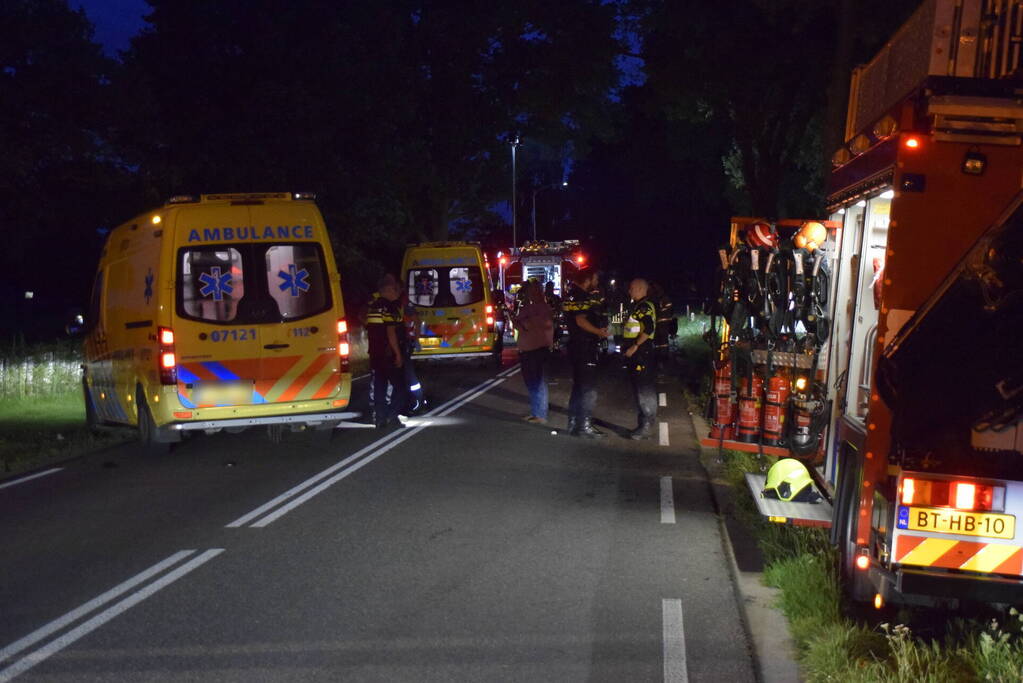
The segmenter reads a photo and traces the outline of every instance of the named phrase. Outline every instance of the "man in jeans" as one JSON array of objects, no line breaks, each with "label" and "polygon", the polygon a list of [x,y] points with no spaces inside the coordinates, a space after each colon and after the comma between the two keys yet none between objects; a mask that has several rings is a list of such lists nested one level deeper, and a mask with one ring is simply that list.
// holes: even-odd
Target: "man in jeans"
[{"label": "man in jeans", "polygon": [[528,423],[546,424],[548,415],[548,390],[545,372],[545,367],[553,341],[553,311],[546,301],[539,283],[530,280],[523,286],[518,295],[521,305],[513,320],[515,327],[519,330],[518,346],[522,375],[530,396],[531,413],[524,418]]}]

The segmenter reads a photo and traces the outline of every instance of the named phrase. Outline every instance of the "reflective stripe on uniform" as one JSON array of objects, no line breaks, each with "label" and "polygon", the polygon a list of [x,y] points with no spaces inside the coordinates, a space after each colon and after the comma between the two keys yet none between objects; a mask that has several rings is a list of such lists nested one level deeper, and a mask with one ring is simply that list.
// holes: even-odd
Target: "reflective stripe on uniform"
[{"label": "reflective stripe on uniform", "polygon": [[655,310],[652,303],[648,301],[644,301],[636,309],[632,311],[624,326],[624,332],[623,336],[627,339],[633,339],[638,338],[643,330],[643,326],[642,321],[648,319],[652,321],[655,319]]}]

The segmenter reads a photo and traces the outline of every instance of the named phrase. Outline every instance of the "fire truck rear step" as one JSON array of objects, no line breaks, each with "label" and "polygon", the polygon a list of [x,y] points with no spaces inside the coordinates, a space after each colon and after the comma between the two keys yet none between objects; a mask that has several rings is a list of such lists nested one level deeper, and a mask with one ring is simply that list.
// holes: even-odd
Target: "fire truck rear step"
[{"label": "fire truck rear step", "polygon": [[766,474],[746,473],[746,481],[760,514],[767,517],[769,521],[797,526],[813,526],[825,528],[830,528],[832,524],[833,506],[825,498],[816,503],[794,502],[788,502],[762,496],[761,492],[765,486]]}]

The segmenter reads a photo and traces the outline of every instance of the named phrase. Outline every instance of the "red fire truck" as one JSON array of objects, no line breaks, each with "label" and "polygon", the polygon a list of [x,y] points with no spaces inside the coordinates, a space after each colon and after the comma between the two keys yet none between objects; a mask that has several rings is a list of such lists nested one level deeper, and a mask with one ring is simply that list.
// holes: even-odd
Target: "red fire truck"
[{"label": "red fire truck", "polygon": [[[845,144],[833,157],[825,241],[811,252],[785,242],[805,221],[774,224],[736,218],[730,248],[722,250],[721,314],[729,317],[716,378],[714,432],[703,443],[797,458],[807,463],[824,500],[796,502],[763,497],[763,477],[748,476],[762,512],[776,522],[828,526],[840,553],[842,573],[852,598],[883,603],[945,604],[963,600],[1019,604],[1023,599],[1023,376],[1023,70],[1023,0],[927,0],[872,61],[853,72]],[[804,259],[796,281],[795,256]]]}]

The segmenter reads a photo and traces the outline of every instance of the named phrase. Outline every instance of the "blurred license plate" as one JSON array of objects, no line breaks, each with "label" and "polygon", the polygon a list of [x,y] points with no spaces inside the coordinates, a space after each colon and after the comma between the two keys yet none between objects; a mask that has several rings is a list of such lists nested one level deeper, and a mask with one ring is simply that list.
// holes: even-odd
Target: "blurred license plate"
[{"label": "blurred license plate", "polygon": [[198,405],[212,405],[217,406],[251,404],[253,395],[253,381],[239,381],[237,382],[217,382],[196,384],[193,391],[193,400]]},{"label": "blurred license plate", "polygon": [[898,527],[903,529],[952,534],[956,534],[1006,539],[1013,539],[1015,534],[1015,517],[1010,515],[987,513],[975,513],[944,509],[899,507]]},{"label": "blurred license plate", "polygon": [[420,337],[419,340],[421,346],[425,348],[428,347],[439,347],[441,343],[441,337]]}]

